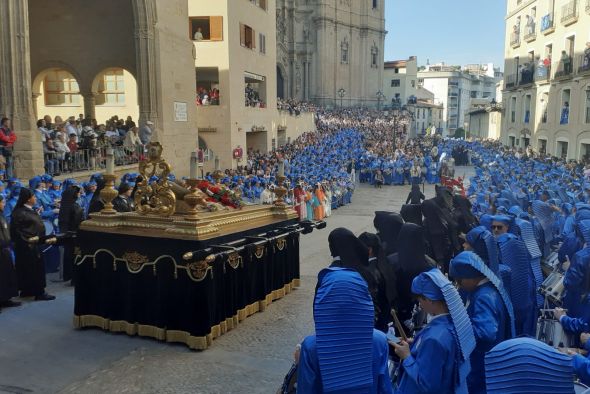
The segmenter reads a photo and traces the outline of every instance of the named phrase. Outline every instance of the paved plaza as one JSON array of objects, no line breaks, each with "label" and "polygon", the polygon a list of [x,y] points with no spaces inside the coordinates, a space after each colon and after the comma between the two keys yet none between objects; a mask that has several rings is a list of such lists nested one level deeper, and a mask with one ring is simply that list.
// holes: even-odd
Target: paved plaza
[{"label": "paved plaza", "polygon": [[[290,365],[295,344],[313,331],[312,304],[317,272],[331,263],[327,241],[330,230],[339,227],[347,227],[356,234],[366,231],[374,231],[372,224],[374,210],[398,211],[409,193],[409,186],[374,188],[364,185],[358,187],[351,204],[336,211],[328,220],[328,228],[302,237],[301,248],[301,287],[282,299],[275,302],[263,313],[258,313],[242,322],[238,327],[214,341],[211,348],[202,352],[191,351],[183,345],[169,344],[147,339],[103,332],[97,329],[77,330],[72,329],[73,289],[59,284],[51,284],[49,291],[57,296],[57,301],[28,303],[17,309],[4,309],[0,315],[0,393],[239,393],[275,393]],[[456,174],[470,176],[471,169],[458,168]],[[425,192],[427,198],[434,195],[434,187],[426,185]]]}]

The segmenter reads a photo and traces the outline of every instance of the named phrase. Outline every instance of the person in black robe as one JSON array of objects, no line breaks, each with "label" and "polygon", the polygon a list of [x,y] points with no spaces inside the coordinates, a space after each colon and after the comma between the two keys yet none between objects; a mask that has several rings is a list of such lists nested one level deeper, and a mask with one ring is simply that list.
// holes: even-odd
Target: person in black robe
[{"label": "person in black robe", "polygon": [[467,234],[473,228],[477,227],[478,223],[477,218],[473,215],[472,210],[472,205],[469,199],[459,194],[455,194],[453,198],[454,216],[458,226],[457,230],[461,233]]},{"label": "person in black robe", "polygon": [[337,267],[347,268],[356,270],[363,278],[367,282],[368,288],[374,303],[374,305],[378,304],[379,281],[369,266],[369,253],[368,249],[350,230],[343,228],[337,228],[329,234],[328,240],[330,252],[334,260],[330,266]]},{"label": "person in black robe", "polygon": [[11,241],[9,227],[3,213],[6,201],[2,195],[0,195],[0,308],[20,306],[20,302],[13,301],[12,298],[18,296],[18,289],[16,271],[14,266],[10,248]]},{"label": "person in black robe", "polygon": [[387,261],[379,237],[375,234],[364,232],[357,238],[368,248],[369,254],[369,269],[377,280],[377,298],[375,304],[377,321],[374,327],[382,331],[387,332],[388,324],[392,319],[390,311],[393,304],[396,298],[395,275],[393,268]]},{"label": "person in black robe", "polygon": [[[417,303],[411,291],[412,282],[416,276],[437,266],[435,261],[426,255],[426,243],[424,235],[424,228],[412,223],[406,223],[402,227],[399,233],[398,244],[404,246],[399,248],[398,252],[388,258],[388,262],[393,266],[395,272],[397,295],[394,306],[401,322],[406,322],[412,319],[412,314],[414,307]],[[409,329],[411,324],[405,323]]]},{"label": "person in black robe", "polygon": [[413,184],[410,193],[409,193],[405,204],[421,204],[424,199],[425,201],[425,195],[421,192],[419,184]]},{"label": "person in black robe", "polygon": [[55,296],[47,294],[45,290],[46,282],[45,269],[38,245],[46,240],[45,231],[45,227],[38,213],[32,207],[37,203],[34,191],[23,187],[20,192],[16,207],[12,213],[10,227],[10,235],[14,243],[14,249],[16,262],[15,266],[17,275],[18,287],[21,297],[33,297],[38,301],[55,300]]},{"label": "person in black robe", "polygon": [[453,215],[452,208],[452,196],[449,190],[444,187],[436,187],[437,197],[425,200],[422,204],[422,211],[424,218],[424,225],[426,232],[426,238],[430,246],[430,254],[445,273],[448,271],[448,265],[455,252],[461,250],[461,244],[458,237],[457,224]]},{"label": "person in black robe", "polygon": [[[59,228],[61,233],[71,235],[75,235],[79,229],[80,225],[83,220],[84,212],[83,208],[78,205],[77,201],[80,196],[81,190],[79,186],[75,185],[71,185],[63,192],[58,219]],[[66,237],[63,241],[64,254],[62,275],[64,281],[73,281],[73,274],[75,241],[75,237]]]},{"label": "person in black robe", "polygon": [[89,204],[88,213],[96,213],[101,211],[104,209],[105,203],[100,195],[105,186],[104,178],[98,177],[96,179],[97,187]]},{"label": "person in black robe", "polygon": [[119,186],[118,191],[118,195],[112,202],[115,210],[118,212],[133,212],[133,207],[130,198],[131,194],[133,190],[128,183],[123,182]]},{"label": "person in black robe", "polygon": [[389,256],[397,251],[397,240],[399,232],[404,222],[402,216],[396,213],[383,211],[376,211],[373,223],[379,237],[383,246],[385,256]]}]

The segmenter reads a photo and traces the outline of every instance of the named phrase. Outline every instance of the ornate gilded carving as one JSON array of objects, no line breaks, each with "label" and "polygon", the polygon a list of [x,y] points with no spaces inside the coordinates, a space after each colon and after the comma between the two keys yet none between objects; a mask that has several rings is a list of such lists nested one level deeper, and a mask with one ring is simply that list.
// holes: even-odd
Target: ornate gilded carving
[{"label": "ornate gilded carving", "polygon": [[127,262],[128,268],[132,271],[139,271],[142,267],[145,264],[149,261],[148,257],[139,253],[135,251],[132,251],[124,253],[122,258]]},{"label": "ornate gilded carving", "polygon": [[265,249],[265,245],[256,245],[256,248],[254,253],[255,257],[259,259],[263,257],[264,255]]},{"label": "ornate gilded carving", "polygon": [[[195,281],[199,282],[205,279],[209,271],[212,271],[212,267],[211,267],[210,263],[212,263],[215,259],[215,255],[208,255],[204,260],[187,264],[187,271],[190,277]],[[213,273],[211,272],[211,276]]]},{"label": "ornate gilded carving", "polygon": [[287,241],[286,237],[281,238],[277,239],[275,243],[276,247],[279,251],[282,251],[285,247],[287,243]]},{"label": "ornate gilded carving", "polygon": [[228,255],[227,261],[230,266],[234,269],[236,269],[240,266],[243,266],[243,260],[241,256],[240,256],[238,252],[233,252]]},{"label": "ornate gilded carving", "polygon": [[[153,142],[148,145],[148,160],[140,162],[139,167],[139,171],[143,179],[139,184],[134,198],[136,210],[139,214],[154,214],[167,217],[175,213],[176,205],[176,196],[172,191],[168,181],[168,176],[171,171],[170,165],[161,157],[162,153],[162,145],[158,142]],[[149,182],[153,176],[159,177],[157,181]]]}]

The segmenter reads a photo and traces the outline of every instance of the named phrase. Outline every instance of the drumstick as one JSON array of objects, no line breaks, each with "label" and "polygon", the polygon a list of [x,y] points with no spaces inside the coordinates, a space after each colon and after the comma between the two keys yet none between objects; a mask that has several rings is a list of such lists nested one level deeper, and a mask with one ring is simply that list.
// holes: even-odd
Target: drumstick
[{"label": "drumstick", "polygon": [[403,340],[407,342],[408,339],[402,326],[397,316],[395,309],[392,308],[391,310],[391,314],[393,318],[396,328],[401,336]]}]

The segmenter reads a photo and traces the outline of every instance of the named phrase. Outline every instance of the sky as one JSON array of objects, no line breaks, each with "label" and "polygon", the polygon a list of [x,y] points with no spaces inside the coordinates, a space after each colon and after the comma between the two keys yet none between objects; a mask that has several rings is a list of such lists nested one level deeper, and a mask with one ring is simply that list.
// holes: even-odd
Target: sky
[{"label": "sky", "polygon": [[387,34],[385,44],[385,60],[401,60],[413,55],[417,56],[419,65],[425,65],[428,59],[431,64],[442,62],[451,65],[459,65],[491,62],[503,69],[506,4],[506,0],[386,0],[385,19]]}]

